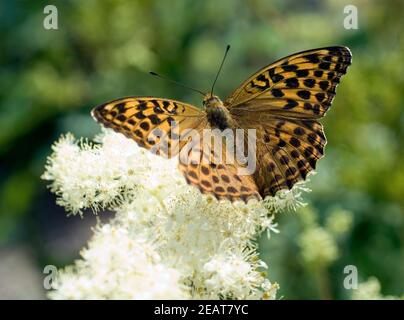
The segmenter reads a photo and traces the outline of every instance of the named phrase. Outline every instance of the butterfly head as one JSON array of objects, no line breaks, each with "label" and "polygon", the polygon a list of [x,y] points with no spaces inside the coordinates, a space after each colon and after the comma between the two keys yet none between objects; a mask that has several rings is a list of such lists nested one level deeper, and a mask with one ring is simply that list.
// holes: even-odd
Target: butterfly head
[{"label": "butterfly head", "polygon": [[203,103],[204,107],[208,109],[214,107],[218,108],[219,107],[223,106],[223,103],[218,96],[213,95],[210,93],[209,93],[204,96]]}]

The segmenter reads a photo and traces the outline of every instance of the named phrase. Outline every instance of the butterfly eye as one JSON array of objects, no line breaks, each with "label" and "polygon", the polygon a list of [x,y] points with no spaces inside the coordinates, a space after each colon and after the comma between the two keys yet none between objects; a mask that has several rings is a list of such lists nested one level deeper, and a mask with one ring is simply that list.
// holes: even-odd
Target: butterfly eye
[{"label": "butterfly eye", "polygon": [[207,98],[206,97],[203,101],[203,105],[206,106],[212,103],[213,102],[213,98],[211,97]]}]

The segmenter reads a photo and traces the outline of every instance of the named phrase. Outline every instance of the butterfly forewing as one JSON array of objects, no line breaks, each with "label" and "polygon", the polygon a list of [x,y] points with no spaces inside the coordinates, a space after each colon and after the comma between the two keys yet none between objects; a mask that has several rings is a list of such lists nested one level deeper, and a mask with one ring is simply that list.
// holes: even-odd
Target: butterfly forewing
[{"label": "butterfly forewing", "polygon": [[105,126],[110,128],[136,141],[139,146],[155,151],[155,153],[166,157],[171,157],[176,155],[186,142],[180,140],[180,136],[185,130],[190,128],[195,129],[199,128],[204,119],[206,119],[206,114],[194,106],[173,100],[144,97],[129,97],[112,101],[101,105],[93,109],[92,114],[96,120],[100,122]]},{"label": "butterfly forewing", "polygon": [[351,53],[347,47],[330,47],[305,51],[283,58],[259,71],[242,84],[226,101],[226,105],[235,116],[243,117],[245,112],[267,112],[287,117],[306,118],[321,118],[329,108],[335,95],[335,89],[341,77],[346,71],[351,62]]}]

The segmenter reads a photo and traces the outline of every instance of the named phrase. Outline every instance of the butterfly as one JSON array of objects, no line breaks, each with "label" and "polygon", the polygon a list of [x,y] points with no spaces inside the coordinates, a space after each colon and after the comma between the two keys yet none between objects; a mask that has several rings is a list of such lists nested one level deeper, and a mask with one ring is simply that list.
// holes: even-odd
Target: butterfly
[{"label": "butterfly", "polygon": [[[329,109],[336,93],[336,88],[352,61],[352,56],[349,48],[341,46],[333,46],[299,52],[280,59],[255,73],[243,83],[223,102],[212,91],[204,96],[202,109],[186,103],[169,99],[149,97],[128,97],[115,100],[99,105],[92,110],[93,117],[103,125],[132,139],[141,147],[150,149],[163,142],[171,148],[174,143],[176,148],[162,149],[157,152],[167,157],[185,154],[195,161],[183,162],[179,161],[179,168],[188,183],[197,187],[203,193],[212,194],[218,199],[241,200],[245,202],[252,198],[259,199],[275,195],[279,190],[290,189],[298,182],[306,179],[307,175],[316,168],[317,161],[323,157],[326,139],[322,125],[319,121]],[[213,150],[196,152],[186,147],[187,142],[174,139],[190,128],[199,133],[208,128],[222,130],[255,129],[255,153],[256,169],[252,174],[239,175],[240,163],[218,163],[212,160]],[[221,150],[223,157],[227,155],[229,145],[224,145]],[[152,136],[156,130],[164,134]]]}]

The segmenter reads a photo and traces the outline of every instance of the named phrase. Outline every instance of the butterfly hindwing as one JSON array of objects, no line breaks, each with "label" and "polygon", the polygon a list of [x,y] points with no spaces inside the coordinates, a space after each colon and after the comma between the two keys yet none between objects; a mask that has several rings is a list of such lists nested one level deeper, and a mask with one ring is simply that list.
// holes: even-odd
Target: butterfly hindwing
[{"label": "butterfly hindwing", "polygon": [[310,171],[315,169],[317,161],[323,157],[326,140],[322,125],[316,120],[287,119],[274,116],[266,122],[263,121],[249,125],[256,129],[257,137],[257,171],[253,174],[262,198],[268,195],[275,195],[278,190],[285,189],[291,189],[297,182],[305,180]]},{"label": "butterfly hindwing", "polygon": [[[188,183],[197,187],[203,194],[211,194],[218,199],[226,199],[232,201],[240,200],[246,202],[250,199],[261,199],[257,186],[252,176],[240,174],[240,170],[243,166],[233,157],[234,155],[228,152],[229,148],[225,143],[219,152],[221,152],[221,157],[219,158],[209,138],[208,142],[205,136],[202,135],[200,140],[194,146],[189,145],[181,150],[180,154],[179,169],[184,175]],[[188,162],[183,161],[187,158]]]},{"label": "butterfly hindwing", "polygon": [[192,128],[196,129],[206,118],[206,114],[202,111],[191,105],[173,100],[145,97],[129,97],[111,101],[94,108],[92,112],[93,117],[104,125],[136,141],[138,145],[147,149],[153,149],[156,153],[166,157],[170,157],[175,156],[186,142],[179,139],[179,136],[188,128]]}]

